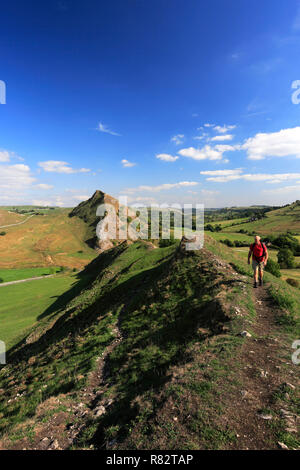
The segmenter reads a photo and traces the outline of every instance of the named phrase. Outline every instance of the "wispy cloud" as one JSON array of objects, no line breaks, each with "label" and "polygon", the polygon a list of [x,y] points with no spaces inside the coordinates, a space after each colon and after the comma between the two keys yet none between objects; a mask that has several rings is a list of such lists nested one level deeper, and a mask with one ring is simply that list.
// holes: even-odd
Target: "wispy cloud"
[{"label": "wispy cloud", "polygon": [[232,130],[236,128],[236,125],[230,125],[218,126],[218,125],[214,127],[214,130],[219,133],[224,134],[228,133],[227,132]]},{"label": "wispy cloud", "polygon": [[295,194],[299,194],[300,192],[300,180],[296,185],[292,185],[274,189],[267,189],[263,190],[264,193],[275,194],[273,195],[282,194],[287,194],[293,192],[298,192]]},{"label": "wispy cloud", "polygon": [[226,176],[237,175],[241,174],[243,170],[240,168],[236,169],[233,169],[217,170],[202,171],[199,173],[203,175],[214,176]]},{"label": "wispy cloud", "polygon": [[161,160],[163,161],[170,162],[174,162],[180,158],[177,156],[173,156],[169,154],[158,154],[157,153],[156,158]]},{"label": "wispy cloud", "polygon": [[67,174],[82,173],[86,173],[91,171],[90,169],[84,168],[78,169],[74,169],[71,167],[69,163],[62,161],[57,161],[51,160],[49,161],[39,162],[38,165],[46,172],[50,172]]},{"label": "wispy cloud", "polygon": [[151,191],[156,192],[170,190],[175,189],[184,188],[192,186],[195,186],[199,184],[198,182],[182,181],[184,182],[172,183],[167,183],[155,186],[143,185],[139,186],[135,188],[126,188],[123,192],[127,193],[144,192],[148,191],[153,192]]},{"label": "wispy cloud", "polygon": [[300,173],[263,174],[261,173],[243,173],[243,169],[239,168],[232,170],[223,170],[201,171],[200,173],[201,175],[208,176],[207,181],[219,183],[226,183],[232,181],[238,180],[242,180],[256,182],[265,182],[269,184],[274,184],[281,183],[285,181],[294,180],[300,179]]},{"label": "wispy cloud", "polygon": [[136,166],[136,163],[131,162],[126,159],[122,159],[121,162],[122,166],[128,168]]},{"label": "wispy cloud", "polygon": [[113,131],[102,122],[99,122],[97,129],[99,132],[103,132],[105,134],[116,135],[114,136],[122,137],[120,136],[122,135],[117,132]]},{"label": "wispy cloud", "polygon": [[100,122],[99,122],[97,130],[100,132],[109,134],[115,136],[120,136],[122,135],[118,133],[114,131],[113,131],[107,127],[107,126]]},{"label": "wispy cloud", "polygon": [[0,149],[0,163],[6,163],[11,161],[12,160],[24,161],[24,159],[16,154],[15,152],[6,150],[4,149]]},{"label": "wispy cloud", "polygon": [[34,187],[34,188],[44,190],[49,190],[53,188],[53,185],[46,184],[44,183],[39,183],[41,184],[36,184]]},{"label": "wispy cloud", "polygon": [[292,28],[292,30],[297,32],[300,31],[300,2],[298,2],[297,11],[296,9],[295,15],[293,19]]},{"label": "wispy cloud", "polygon": [[233,137],[235,137],[231,134],[226,134],[222,135],[219,135],[215,136],[210,139],[212,141],[229,141],[233,140]]},{"label": "wispy cloud", "polygon": [[241,53],[237,52],[233,53],[232,53],[230,57],[231,57],[232,60],[236,61],[240,59],[241,55]]},{"label": "wispy cloud", "polygon": [[169,140],[177,145],[179,145],[183,143],[184,139],[184,134],[178,134],[174,136]]},{"label": "wispy cloud", "polygon": [[202,188],[201,192],[205,197],[209,197],[210,198],[215,196],[221,193],[219,191],[203,189]]}]

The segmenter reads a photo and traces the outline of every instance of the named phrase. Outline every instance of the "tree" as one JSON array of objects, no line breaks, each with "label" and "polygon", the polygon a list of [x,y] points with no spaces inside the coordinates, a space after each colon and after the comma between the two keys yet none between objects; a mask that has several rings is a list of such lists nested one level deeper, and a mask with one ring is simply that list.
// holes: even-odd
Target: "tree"
[{"label": "tree", "polygon": [[266,271],[272,274],[276,277],[280,278],[281,276],[280,267],[279,263],[276,262],[269,258],[266,266],[265,267],[265,271]]},{"label": "tree", "polygon": [[280,249],[277,255],[278,262],[281,268],[294,268],[295,266],[295,262],[293,252],[288,248],[284,248]]}]

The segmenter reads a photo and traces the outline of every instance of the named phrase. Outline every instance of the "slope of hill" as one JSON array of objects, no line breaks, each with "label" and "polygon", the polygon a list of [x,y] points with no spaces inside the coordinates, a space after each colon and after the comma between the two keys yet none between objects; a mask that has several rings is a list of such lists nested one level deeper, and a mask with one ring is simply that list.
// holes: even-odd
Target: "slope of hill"
[{"label": "slope of hill", "polygon": [[118,210],[119,204],[117,200],[111,196],[99,190],[97,190],[90,199],[86,200],[81,203],[70,212],[69,217],[77,217],[81,219],[85,222],[86,226],[86,231],[84,239],[87,244],[93,248],[99,247],[98,242],[96,235],[96,227],[100,219],[101,218],[96,216],[96,212],[99,205],[104,204],[110,204],[116,208],[116,212]]},{"label": "slope of hill", "polygon": [[[96,215],[98,206],[105,204],[115,207],[115,212],[117,215],[120,208],[119,201],[111,196],[99,190],[97,190],[91,198],[81,203],[69,213],[69,217],[77,217],[83,220],[86,225],[85,242],[91,247],[100,251],[103,251],[113,247],[120,242],[116,239],[98,240],[96,233],[96,228],[99,221],[103,218]],[[136,213],[129,208],[126,209],[129,216],[135,217]],[[118,236],[118,225],[117,223],[116,232]]]},{"label": "slope of hill", "polygon": [[243,229],[249,231],[255,231],[261,235],[265,235],[277,233],[283,233],[290,231],[300,234],[300,201],[296,201],[296,202],[287,206],[266,213],[264,218],[260,220],[255,221],[232,226],[225,229],[226,232],[238,232],[238,230]]},{"label": "slope of hill", "polygon": [[0,268],[25,268],[49,266],[59,266],[61,265],[72,268],[83,268],[96,254],[93,250],[88,247],[84,241],[84,237],[86,229],[86,224],[78,218],[69,219],[69,209],[57,209],[43,215],[23,216],[16,214],[11,214],[7,211],[1,211],[2,219],[5,223],[5,225],[23,222],[21,225],[13,225],[4,229],[6,235],[0,237]]},{"label": "slope of hill", "polygon": [[[0,370],[0,448],[55,449],[59,448],[156,449],[269,449],[278,447],[278,441],[292,448],[300,447],[296,429],[298,368],[291,363],[291,335],[298,335],[299,296],[296,290],[269,275],[268,279],[273,290],[273,302],[267,295],[268,291],[260,290],[253,296],[250,279],[231,250],[207,237],[206,248],[197,252],[185,252],[182,244],[159,249],[146,242],[125,242],[99,255],[78,277],[78,284],[72,287],[65,304],[59,299],[41,315],[38,324],[8,355],[8,364]],[[275,302],[279,303],[278,288],[282,299],[289,298],[282,312]],[[245,330],[251,333],[252,337],[239,334]],[[82,282],[89,276],[89,284]]]},{"label": "slope of hill", "polygon": [[0,229],[1,231],[2,227],[6,227],[7,225],[19,223],[24,221],[24,217],[21,215],[8,211],[9,210],[0,209]]}]

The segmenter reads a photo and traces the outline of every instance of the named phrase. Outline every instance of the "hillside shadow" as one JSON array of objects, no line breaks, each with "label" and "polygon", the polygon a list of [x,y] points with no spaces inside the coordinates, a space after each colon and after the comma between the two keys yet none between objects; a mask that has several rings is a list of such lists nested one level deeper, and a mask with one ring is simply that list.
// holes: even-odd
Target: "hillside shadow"
[{"label": "hillside shadow", "polygon": [[[230,320],[218,302],[213,300],[199,308],[191,308],[191,298],[186,298],[176,305],[176,319],[172,322],[168,323],[157,332],[150,332],[146,343],[142,340],[130,341],[130,346],[121,358],[120,353],[108,358],[107,370],[111,369],[112,373],[108,379],[110,384],[119,383],[117,400],[109,407],[108,413],[103,416],[90,443],[94,444],[97,449],[105,449],[107,437],[105,431],[114,427],[121,429],[117,437],[118,443],[122,443],[130,435],[129,424],[135,422],[137,417],[142,411],[141,406],[137,404],[139,399],[154,391],[156,397],[160,396],[158,402],[154,397],[154,405],[152,417],[163,407],[167,397],[161,398],[160,392],[173,378],[170,368],[176,366],[184,366],[193,360],[193,352],[187,352],[188,343],[196,336],[199,327],[210,330],[206,338],[221,334],[223,325]],[[147,369],[145,363],[139,362],[138,356],[143,353],[149,344],[160,351],[159,357],[153,358]],[[128,321],[133,313],[140,306],[133,302],[132,306],[127,306],[123,318]],[[137,360],[131,351],[141,351],[137,355]],[[102,402],[100,397],[99,402],[94,401],[93,408]],[[177,352],[170,355],[170,348]],[[126,342],[126,333],[122,342]],[[169,358],[164,360],[165,356]]]},{"label": "hillside shadow", "polygon": [[[68,290],[61,295],[57,297],[55,301],[42,313],[38,316],[37,320],[40,321],[50,317],[54,313],[62,312],[70,302],[82,293],[82,291],[92,284],[105,268],[107,268],[113,261],[116,258],[126,249],[126,244],[125,243],[106,251],[102,253],[88,264],[81,272],[76,275],[77,283]],[[12,360],[15,353],[21,349],[24,350],[29,351],[31,346],[35,343],[26,344],[27,336],[26,336],[7,351],[7,356]],[[66,318],[71,315],[75,308],[67,310],[68,312],[60,318]],[[44,335],[38,340],[40,341],[44,341]],[[56,322],[54,326],[58,323]]]},{"label": "hillside shadow", "polygon": [[[97,297],[94,302],[73,316],[76,307],[69,309],[57,319],[52,327],[34,341],[28,344],[26,342],[26,337],[10,349],[7,353],[10,362],[21,360],[41,353],[64,338],[71,334],[78,333],[81,329],[85,329],[95,322],[96,319],[101,313],[106,314],[109,309],[116,309],[124,302],[133,300],[130,296],[136,294],[137,290],[143,291],[149,288],[145,281],[149,275],[152,280],[157,277],[164,265],[167,265],[168,261],[158,266],[133,276],[128,280],[113,287],[108,292],[104,292]],[[44,318],[54,312],[58,307],[61,312],[66,305],[65,300],[75,298],[90,283],[94,281],[103,268],[110,264],[113,258],[117,256],[116,248],[102,254],[99,265],[97,265],[96,259],[79,275],[80,281],[68,291],[60,296],[44,313],[40,315],[40,319]],[[117,250],[119,254],[124,248],[121,247]],[[97,270],[94,270],[96,264]]]}]

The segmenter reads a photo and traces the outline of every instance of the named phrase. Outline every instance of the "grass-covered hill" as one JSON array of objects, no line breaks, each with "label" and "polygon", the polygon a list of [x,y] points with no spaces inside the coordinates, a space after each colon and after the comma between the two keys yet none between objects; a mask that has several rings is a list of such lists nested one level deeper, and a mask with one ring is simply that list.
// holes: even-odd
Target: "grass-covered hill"
[{"label": "grass-covered hill", "polygon": [[85,242],[86,226],[85,222],[77,217],[69,218],[70,209],[55,208],[55,209],[42,212],[40,210],[26,213],[27,214],[18,214],[4,209],[0,209],[0,233],[4,233],[0,237],[0,269],[6,269],[65,266],[71,268],[82,268],[92,260],[96,254]]},{"label": "grass-covered hill", "polygon": [[300,447],[296,427],[298,366],[291,364],[291,341],[299,336],[299,296],[297,290],[268,274],[268,287],[253,294],[250,277],[235,255],[226,247],[207,237],[205,248],[197,252],[186,252],[181,244],[158,249],[146,242],[125,242],[101,254],[77,276],[77,282],[40,315],[37,323],[18,344],[9,351],[6,365],[0,371],[0,449],[64,449],[68,448],[127,449],[270,449],[285,445],[291,448]]},{"label": "grass-covered hill", "polygon": [[[225,231],[232,232],[237,232],[241,229],[249,231],[255,231],[261,235],[265,235],[277,233],[283,233],[290,231],[300,234],[300,201],[297,201],[291,204],[269,212],[265,212],[265,217],[259,220],[247,222],[248,218],[244,218],[244,220],[240,220],[240,225],[232,225],[230,221],[226,221],[230,226]],[[232,223],[237,222],[233,220]]]},{"label": "grass-covered hill", "polygon": [[97,190],[90,199],[82,202],[70,212],[69,217],[72,218],[74,217],[82,219],[86,225],[84,238],[86,243],[93,248],[97,245],[96,228],[98,221],[99,223],[100,218],[96,216],[96,212],[99,205],[107,203],[111,204],[116,207],[118,203],[116,199],[99,190]]}]

